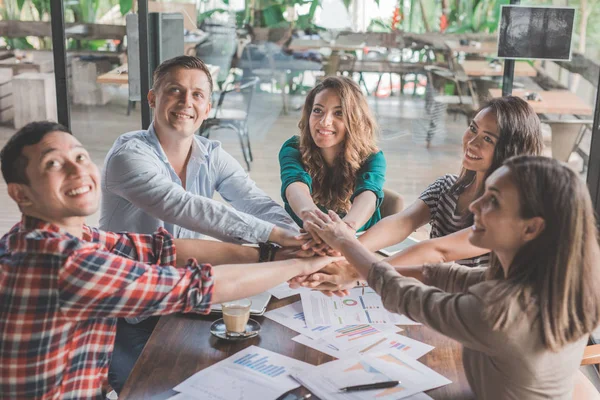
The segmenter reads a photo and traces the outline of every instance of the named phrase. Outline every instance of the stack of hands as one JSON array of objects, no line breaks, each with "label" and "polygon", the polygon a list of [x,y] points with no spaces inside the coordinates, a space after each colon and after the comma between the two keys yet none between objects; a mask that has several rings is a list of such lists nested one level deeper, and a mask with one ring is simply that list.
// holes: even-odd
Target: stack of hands
[{"label": "stack of hands", "polygon": [[359,279],[359,273],[343,257],[343,245],[356,240],[356,229],[345,222],[333,211],[326,214],[319,210],[312,210],[303,215],[304,226],[303,233],[294,238],[301,242],[300,248],[287,248],[282,251],[282,256],[298,257],[327,256],[338,259],[319,271],[310,275],[298,276],[288,281],[291,288],[305,287],[322,291],[329,296],[335,295],[344,296],[348,294],[348,289],[354,287]]}]

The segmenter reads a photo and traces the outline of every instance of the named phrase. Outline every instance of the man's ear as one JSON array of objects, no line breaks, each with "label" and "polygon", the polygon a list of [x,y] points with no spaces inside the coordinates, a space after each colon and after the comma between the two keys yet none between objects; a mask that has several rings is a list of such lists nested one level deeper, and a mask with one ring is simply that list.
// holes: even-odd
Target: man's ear
[{"label": "man's ear", "polygon": [[154,90],[155,89],[150,89],[148,93],[147,98],[149,105],[151,108],[155,108],[156,98],[156,94]]},{"label": "man's ear", "polygon": [[21,209],[29,207],[33,204],[27,192],[26,188],[24,184],[14,183],[9,183],[7,186],[9,195],[17,204]]},{"label": "man's ear", "polygon": [[530,241],[536,238],[542,233],[545,228],[545,220],[541,217],[534,217],[527,220],[525,227],[525,231],[524,236],[525,241]]},{"label": "man's ear", "polygon": [[210,102],[208,102],[205,112],[205,114],[202,119],[204,120],[207,119],[210,114],[210,112],[212,108],[212,103]]}]

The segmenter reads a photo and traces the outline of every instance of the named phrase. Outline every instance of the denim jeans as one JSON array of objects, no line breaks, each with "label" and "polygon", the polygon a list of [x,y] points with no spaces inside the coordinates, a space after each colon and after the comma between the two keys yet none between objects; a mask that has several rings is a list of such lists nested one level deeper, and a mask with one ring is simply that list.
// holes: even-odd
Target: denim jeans
[{"label": "denim jeans", "polygon": [[122,390],[124,385],[130,374],[145,345],[152,333],[160,317],[156,316],[144,320],[136,324],[131,324],[127,322],[122,318],[118,319],[116,336],[113,353],[109,369],[108,378],[109,383],[114,390],[119,394]]}]

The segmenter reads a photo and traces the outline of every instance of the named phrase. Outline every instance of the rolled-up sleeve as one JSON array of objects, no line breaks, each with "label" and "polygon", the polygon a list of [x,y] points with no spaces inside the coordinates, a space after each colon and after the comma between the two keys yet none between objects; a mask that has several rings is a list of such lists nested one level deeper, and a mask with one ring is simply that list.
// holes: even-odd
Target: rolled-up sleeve
[{"label": "rolled-up sleeve", "polygon": [[353,201],[356,196],[365,191],[371,191],[377,196],[377,208],[381,205],[384,196],[383,187],[385,182],[386,168],[386,161],[382,151],[369,156],[357,174],[355,189],[350,201]]},{"label": "rolled-up sleeve", "polygon": [[384,306],[387,310],[404,315],[460,342],[467,347],[490,354],[501,351],[502,333],[492,330],[491,324],[487,322],[484,316],[484,302],[482,297],[491,286],[491,282],[484,282],[474,286],[464,293],[448,293],[438,288],[424,284],[415,279],[401,276],[395,269],[385,262],[380,262],[373,265],[368,276],[368,283],[381,297]]},{"label": "rolled-up sleeve", "polygon": [[301,154],[298,148],[299,137],[294,136],[286,141],[280,150],[279,155],[280,172],[281,182],[281,196],[284,202],[288,203],[286,192],[287,187],[293,183],[297,182],[301,182],[307,185],[312,194],[312,179],[308,173],[304,168],[301,159]]},{"label": "rolled-up sleeve", "polygon": [[213,162],[218,171],[217,176],[216,189],[219,194],[236,209],[245,213],[256,216],[260,216],[260,219],[270,223],[256,226],[262,232],[256,232],[257,236],[261,236],[263,242],[267,240],[271,232],[273,224],[285,229],[299,232],[299,228],[286,212],[281,205],[276,202],[257,186],[234,158],[219,146],[215,150],[213,154]]},{"label": "rolled-up sleeve", "polygon": [[153,217],[172,224],[228,242],[242,242],[255,243],[267,241],[274,224],[237,210],[227,205],[207,197],[190,193],[162,173],[160,164],[133,139],[117,150],[106,160],[104,175],[106,189],[131,203]]},{"label": "rolled-up sleeve", "polygon": [[[93,318],[120,317],[145,317],[180,312],[209,313],[213,289],[212,267],[208,264],[200,265],[191,258],[185,268],[179,268],[141,263],[110,252],[98,243],[74,242],[65,244],[65,255],[58,279],[60,309],[67,318],[78,320]],[[165,257],[171,259],[167,252],[158,252],[156,261],[162,261]]]},{"label": "rolled-up sleeve", "polygon": [[447,292],[467,292],[470,286],[483,282],[485,278],[487,267],[469,267],[455,263],[445,263],[443,264],[424,264],[423,271],[424,283],[441,289]]}]

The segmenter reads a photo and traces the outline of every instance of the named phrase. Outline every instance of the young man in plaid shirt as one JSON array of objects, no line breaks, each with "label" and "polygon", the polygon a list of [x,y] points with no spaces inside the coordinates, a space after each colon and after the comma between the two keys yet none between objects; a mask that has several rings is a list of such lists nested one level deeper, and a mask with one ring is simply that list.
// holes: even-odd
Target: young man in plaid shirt
[{"label": "young man in plaid shirt", "polygon": [[24,216],[0,241],[0,398],[73,399],[102,399],[114,338],[117,317],[140,317],[181,312],[208,313],[211,303],[254,295],[293,277],[314,272],[331,262],[331,258],[308,258],[257,264],[236,264],[213,267],[209,264],[198,264],[195,258],[215,264],[258,260],[258,250],[231,244],[191,239],[174,239],[163,229],[152,235],[104,232],[84,225],[85,218],[98,210],[99,172],[83,146],[61,125],[49,122],[39,122],[26,125],[10,139],[0,154],[2,171],[10,196],[18,205]]}]

